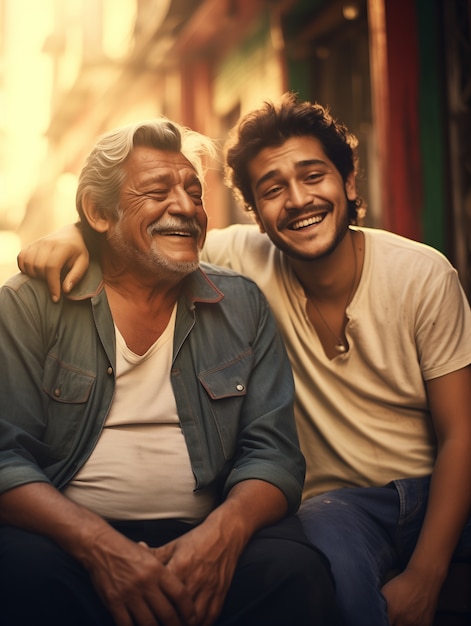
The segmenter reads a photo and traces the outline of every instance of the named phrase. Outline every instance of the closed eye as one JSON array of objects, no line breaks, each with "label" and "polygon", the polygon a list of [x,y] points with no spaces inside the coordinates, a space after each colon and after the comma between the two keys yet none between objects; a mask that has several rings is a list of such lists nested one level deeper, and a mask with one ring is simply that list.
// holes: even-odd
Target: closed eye
[{"label": "closed eye", "polygon": [[323,173],[315,172],[317,173],[312,173],[308,175],[305,177],[305,181],[309,183],[312,182],[317,182],[323,177]]},{"label": "closed eye", "polygon": [[282,191],[283,187],[280,185],[275,185],[273,186],[272,186],[261,194],[262,199],[263,198],[270,198],[274,197],[279,193]]},{"label": "closed eye", "polygon": [[165,189],[154,190],[140,194],[142,196],[147,197],[151,199],[158,199],[160,200],[168,195],[169,191],[169,190],[165,188]]},{"label": "closed eye", "polygon": [[196,204],[202,204],[202,190],[200,186],[195,186],[197,187],[192,187],[185,189],[186,193],[190,196],[195,203]]}]

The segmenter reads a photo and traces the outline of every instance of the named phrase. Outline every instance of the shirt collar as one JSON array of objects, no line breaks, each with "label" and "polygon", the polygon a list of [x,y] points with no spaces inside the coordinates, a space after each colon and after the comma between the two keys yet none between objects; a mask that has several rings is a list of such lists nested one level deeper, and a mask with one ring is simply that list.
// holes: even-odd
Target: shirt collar
[{"label": "shirt collar", "polygon": [[[216,286],[204,270],[205,264],[203,263],[197,270],[183,279],[183,292],[193,303],[197,302],[216,303],[223,299],[224,295]],[[104,287],[103,277],[100,265],[96,260],[91,260],[88,270],[78,285],[76,285],[66,297],[75,301],[90,299],[96,296],[103,291]]]}]

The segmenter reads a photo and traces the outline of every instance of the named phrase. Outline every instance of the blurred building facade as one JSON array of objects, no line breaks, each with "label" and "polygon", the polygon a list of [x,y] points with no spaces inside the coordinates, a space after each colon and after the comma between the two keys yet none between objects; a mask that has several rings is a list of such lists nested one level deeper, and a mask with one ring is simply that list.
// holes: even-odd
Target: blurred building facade
[{"label": "blurred building facade", "polygon": [[[29,195],[21,219],[14,226],[23,244],[75,218],[73,192],[82,161],[98,133],[132,120],[163,114],[222,142],[240,114],[290,89],[302,97],[329,106],[334,116],[344,121],[360,140],[360,157],[364,175],[360,188],[368,203],[367,225],[383,227],[430,244],[443,251],[457,267],[466,290],[471,297],[471,61],[470,29],[471,0],[117,0],[110,5],[109,0],[52,0],[51,30],[42,47],[51,67],[50,114],[44,133],[46,147],[38,182]],[[207,207],[211,228],[249,219],[236,205],[223,183],[222,164],[216,164],[208,176]],[[127,43],[112,56],[105,46],[107,17],[125,7],[130,28]],[[68,54],[74,41],[81,44],[72,72]],[[7,209],[0,203],[0,228],[5,228]],[[0,9],[4,15],[12,0],[0,0]],[[0,153],[0,169],[9,155]],[[0,56],[8,52],[2,45]]]}]

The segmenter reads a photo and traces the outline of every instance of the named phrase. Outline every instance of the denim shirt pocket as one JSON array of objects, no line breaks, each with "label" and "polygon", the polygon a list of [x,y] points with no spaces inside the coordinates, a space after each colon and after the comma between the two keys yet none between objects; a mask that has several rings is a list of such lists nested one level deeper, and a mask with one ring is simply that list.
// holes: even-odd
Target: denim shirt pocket
[{"label": "denim shirt pocket", "polygon": [[245,398],[247,394],[249,381],[253,363],[253,354],[250,350],[237,359],[200,373],[199,378],[210,400],[211,411],[222,447],[225,459],[231,459],[234,455],[237,446],[240,424],[240,418]]},{"label": "denim shirt pocket", "polygon": [[77,430],[84,420],[86,411],[84,406],[89,400],[96,378],[94,374],[58,360],[54,355],[48,355],[46,359],[43,376],[43,390],[47,397],[47,423],[44,440],[59,457],[65,457],[73,444]]}]

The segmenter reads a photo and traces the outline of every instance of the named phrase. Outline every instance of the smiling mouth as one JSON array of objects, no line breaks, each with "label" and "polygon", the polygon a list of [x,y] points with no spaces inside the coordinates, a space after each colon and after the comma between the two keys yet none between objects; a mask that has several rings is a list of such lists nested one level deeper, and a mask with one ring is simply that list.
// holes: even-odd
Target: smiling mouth
[{"label": "smiling mouth", "polygon": [[299,220],[290,225],[289,229],[296,231],[319,223],[323,221],[327,213],[323,213],[323,214]]},{"label": "smiling mouth", "polygon": [[165,236],[191,238],[198,238],[200,234],[200,230],[197,226],[192,226],[185,229],[168,227],[156,224],[153,224],[148,230],[149,235],[152,236],[157,235],[161,236]]},{"label": "smiling mouth", "polygon": [[169,236],[188,237],[192,237],[193,235],[194,234],[184,231],[161,231],[159,234],[163,236]]}]

